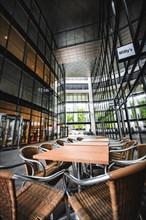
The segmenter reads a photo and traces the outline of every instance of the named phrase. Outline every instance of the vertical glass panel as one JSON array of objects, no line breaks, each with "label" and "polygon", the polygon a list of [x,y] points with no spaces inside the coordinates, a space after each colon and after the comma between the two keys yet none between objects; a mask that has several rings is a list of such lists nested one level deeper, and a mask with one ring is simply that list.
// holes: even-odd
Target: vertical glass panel
[{"label": "vertical glass panel", "polygon": [[42,59],[38,56],[37,57],[37,63],[36,70],[36,74],[43,79],[43,69],[44,63]]},{"label": "vertical glass panel", "polygon": [[32,21],[33,20],[30,20],[29,25],[28,31],[28,35],[31,39],[35,45],[37,45],[37,41],[38,31]]},{"label": "vertical glass panel", "polygon": [[38,24],[39,22],[39,17],[40,13],[38,8],[34,0],[33,0],[32,4],[31,11],[34,17],[37,22]]},{"label": "vertical glass panel", "polygon": [[53,55],[51,55],[51,66],[54,71],[55,69],[55,59]]},{"label": "vertical glass panel", "polygon": [[69,30],[71,31],[67,31],[67,44],[70,45],[74,45],[75,43],[75,30]]},{"label": "vertical glass panel", "polygon": [[33,51],[32,47],[29,47],[31,46],[27,44],[26,49],[26,65],[31,69],[34,71],[35,67],[35,60],[36,54],[34,50]]},{"label": "vertical glass panel", "polygon": [[42,117],[40,131],[40,141],[47,141],[48,140],[49,132],[48,133],[46,132],[48,129],[48,122],[47,124],[48,118],[46,114],[42,114]]},{"label": "vertical glass panel", "polygon": [[43,92],[42,103],[42,107],[48,109],[49,93],[49,90],[45,88],[43,88]]},{"label": "vertical glass panel", "polygon": [[42,94],[42,86],[39,82],[35,80],[33,94],[33,103],[37,105],[41,106]]},{"label": "vertical glass panel", "polygon": [[28,1],[24,1],[24,3],[28,6],[26,7],[30,8],[31,0],[26,0]]},{"label": "vertical glass panel", "polygon": [[46,64],[45,66],[44,79],[45,82],[49,84],[50,80],[50,71],[48,67],[47,66]]},{"label": "vertical glass panel", "polygon": [[6,21],[2,15],[0,15],[0,44],[5,47],[6,45],[6,44],[8,37],[9,23],[7,20]]},{"label": "vertical glass panel", "polygon": [[45,56],[47,61],[48,61],[49,64],[50,62],[50,60],[51,52],[48,46],[46,46],[46,56]]},{"label": "vertical glass panel", "polygon": [[41,113],[37,111],[33,110],[32,113],[32,118],[30,130],[30,139],[31,143],[34,143],[39,141],[40,135],[40,127]]},{"label": "vertical glass panel", "polygon": [[27,17],[27,15],[21,6],[21,4],[20,6],[18,1],[17,4],[15,8],[14,17],[14,18],[16,21],[21,27],[25,32],[27,28],[28,15]]},{"label": "vertical glass panel", "polygon": [[21,89],[22,91],[22,99],[26,100],[27,101],[32,102],[33,87],[33,78],[26,73],[24,72],[23,76]]},{"label": "vertical glass panel", "polygon": [[19,59],[22,61],[23,61],[24,44],[24,40],[16,30],[12,27],[10,33],[8,45],[8,50]]},{"label": "vertical glass panel", "polygon": [[52,72],[51,72],[50,85],[50,86],[53,90],[55,87],[55,78]]},{"label": "vertical glass panel", "polygon": [[3,61],[3,56],[1,54],[0,57],[0,68],[1,70],[2,59]]},{"label": "vertical glass panel", "polygon": [[2,78],[0,86],[0,90],[2,90],[4,92],[8,93],[17,97],[18,95],[19,84],[20,76],[20,69],[15,65],[9,61],[7,60],[5,60],[3,71]]},{"label": "vertical glass panel", "polygon": [[10,0],[4,1],[6,0],[0,0],[0,5],[1,3],[3,7],[11,14],[12,14],[15,6],[15,0]]},{"label": "vertical glass panel", "polygon": [[77,29],[76,28],[75,33],[76,43],[79,43],[84,42],[84,33],[83,29],[79,29],[81,28]]},{"label": "vertical glass panel", "polygon": [[46,35],[46,23],[43,17],[44,16],[41,16],[41,20],[40,25],[42,32],[43,30],[44,35]]},{"label": "vertical glass panel", "polygon": [[42,54],[43,55],[44,55],[45,49],[45,43],[42,37],[41,36],[40,34],[39,36],[38,47]]},{"label": "vertical glass panel", "polygon": [[48,28],[47,29],[47,39],[51,46],[51,34]]}]

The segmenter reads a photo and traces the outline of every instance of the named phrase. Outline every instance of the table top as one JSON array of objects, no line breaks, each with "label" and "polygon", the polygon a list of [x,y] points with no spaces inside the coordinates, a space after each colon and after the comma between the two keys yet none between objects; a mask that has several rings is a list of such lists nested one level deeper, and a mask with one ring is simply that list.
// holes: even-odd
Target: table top
[{"label": "table top", "polygon": [[104,146],[93,147],[91,146],[86,146],[78,145],[78,147],[71,145],[67,145],[69,146],[63,146],[59,148],[54,149],[50,151],[37,154],[32,157],[35,159],[49,160],[60,161],[69,162],[86,163],[101,164],[108,165],[109,163],[109,149],[106,145]]},{"label": "table top", "polygon": [[84,139],[80,142],[109,142],[109,139],[108,138],[104,138],[92,139],[85,139],[87,138]]},{"label": "table top", "polygon": [[64,146],[69,146],[67,145],[71,146],[69,145],[78,146],[82,146],[80,145],[85,146],[99,146],[97,147],[101,146],[105,146],[108,147],[108,142],[106,141],[100,141],[102,142],[98,141],[100,142],[96,141],[86,141],[88,142],[78,141],[80,142],[68,143],[64,143]]}]

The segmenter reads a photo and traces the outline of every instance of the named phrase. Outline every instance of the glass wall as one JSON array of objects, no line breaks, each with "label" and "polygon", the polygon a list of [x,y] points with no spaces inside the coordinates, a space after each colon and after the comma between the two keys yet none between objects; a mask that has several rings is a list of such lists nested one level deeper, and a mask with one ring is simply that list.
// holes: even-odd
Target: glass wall
[{"label": "glass wall", "polygon": [[[145,119],[146,99],[145,62],[144,43],[145,45],[145,14],[143,10],[144,2],[136,0],[134,1],[117,1],[116,5],[113,1],[108,1],[106,8],[103,2],[105,11],[101,12],[103,17],[104,14],[111,17],[102,21],[100,33],[102,37],[100,56],[96,61],[94,70],[92,73],[92,81],[95,117],[96,125],[96,134],[105,134],[110,137],[115,138],[120,138],[124,136],[127,136],[132,139],[136,139],[138,142],[143,143],[146,141]],[[117,52],[117,48],[127,45],[127,44],[132,43],[136,52],[136,56],[129,57],[119,60]]]},{"label": "glass wall", "polygon": [[[25,144],[43,141],[57,138],[57,124],[58,112],[57,105],[59,101],[60,106],[62,117],[65,111],[63,107],[65,100],[65,96],[63,97],[62,94],[65,94],[65,89],[57,90],[57,81],[59,80],[58,84],[64,89],[65,80],[65,76],[55,58],[52,52],[52,47],[54,40],[47,23],[39,8],[35,0],[29,1],[21,1],[19,0],[15,1],[0,1],[1,12],[0,17],[0,61],[1,65],[0,85],[1,101],[5,105],[1,105],[0,113],[20,117],[22,121],[22,126],[19,130],[20,138],[20,144]],[[60,97],[60,96],[64,99],[60,102]],[[65,116],[62,123],[65,124]],[[10,144],[15,145],[14,141]],[[13,106],[13,110],[11,109],[11,105]],[[14,126],[15,130],[18,126]],[[46,39],[46,33],[48,37]]]}]

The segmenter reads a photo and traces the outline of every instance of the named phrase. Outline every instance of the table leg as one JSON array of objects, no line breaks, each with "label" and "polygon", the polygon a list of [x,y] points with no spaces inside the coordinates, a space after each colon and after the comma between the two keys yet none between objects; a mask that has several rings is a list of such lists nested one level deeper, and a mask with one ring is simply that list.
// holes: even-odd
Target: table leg
[{"label": "table leg", "polygon": [[[78,179],[81,179],[81,163],[77,163],[77,175]],[[78,192],[82,191],[81,190],[81,185],[78,185]]]}]

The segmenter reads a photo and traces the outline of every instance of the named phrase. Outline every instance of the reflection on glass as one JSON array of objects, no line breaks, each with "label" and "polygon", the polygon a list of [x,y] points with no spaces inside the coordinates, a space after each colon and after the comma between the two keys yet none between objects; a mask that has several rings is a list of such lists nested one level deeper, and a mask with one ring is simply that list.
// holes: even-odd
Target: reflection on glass
[{"label": "reflection on glass", "polygon": [[6,44],[8,37],[9,23],[8,21],[4,19],[2,15],[0,15],[0,44],[5,47],[6,45]]},{"label": "reflection on glass", "polygon": [[8,50],[12,53],[19,59],[22,61],[23,61],[24,45],[24,40],[14,28],[12,26],[10,33],[8,44]]},{"label": "reflection on glass", "polygon": [[36,73],[39,77],[43,79],[43,69],[44,63],[42,59],[38,56],[37,55],[37,60]]},{"label": "reflection on glass", "polygon": [[35,52],[29,44],[27,44],[26,49],[26,64],[30,69],[34,71],[35,67],[35,61],[36,53]]}]

